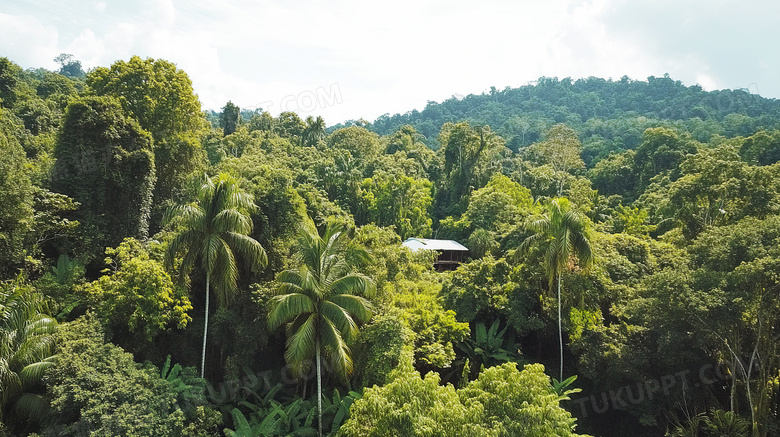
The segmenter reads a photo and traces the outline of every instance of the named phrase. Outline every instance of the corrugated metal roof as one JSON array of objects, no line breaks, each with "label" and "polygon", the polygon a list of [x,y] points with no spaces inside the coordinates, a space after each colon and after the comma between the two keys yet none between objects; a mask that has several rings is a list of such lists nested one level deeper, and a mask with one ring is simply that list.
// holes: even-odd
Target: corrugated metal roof
[{"label": "corrugated metal roof", "polygon": [[413,251],[422,250],[422,249],[431,250],[454,251],[468,251],[468,249],[459,243],[453,240],[441,240],[417,238],[410,238],[401,243],[406,247]]}]

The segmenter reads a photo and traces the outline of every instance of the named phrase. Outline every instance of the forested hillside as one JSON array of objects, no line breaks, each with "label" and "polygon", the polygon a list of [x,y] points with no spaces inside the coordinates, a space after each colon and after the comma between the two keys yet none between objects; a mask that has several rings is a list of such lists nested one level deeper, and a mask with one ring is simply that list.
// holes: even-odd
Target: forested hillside
[{"label": "forested hillside", "polygon": [[[86,72],[72,56],[61,55],[59,72],[22,68],[0,57],[0,363],[1,435],[79,436],[86,435],[190,436],[323,435],[354,436],[669,436],[778,435],[780,431],[780,103],[742,90],[706,92],[668,78],[563,80],[543,78],[531,85],[428,104],[424,110],[328,127],[322,117],[247,111],[228,101],[219,112],[203,109],[186,72],[167,61],[135,57]],[[434,251],[411,251],[400,244],[407,238],[453,239],[469,248],[469,258],[452,271],[436,272]]]},{"label": "forested hillside", "polygon": [[366,127],[381,135],[390,135],[405,125],[410,125],[425,137],[425,143],[434,148],[440,146],[437,139],[440,127],[447,122],[466,121],[473,125],[488,125],[506,140],[508,147],[514,151],[539,141],[551,126],[562,122],[577,131],[584,148],[583,158],[589,166],[614,151],[636,148],[640,144],[642,133],[649,127],[669,127],[689,132],[699,142],[708,142],[715,135],[730,137],[746,136],[763,129],[777,129],[780,112],[780,102],[774,99],[765,99],[746,90],[724,90],[707,92],[697,85],[687,87],[667,76],[651,77],[646,80],[634,80],[624,77],[617,81],[593,78],[574,80],[570,79],[544,78],[523,87],[499,90],[492,86],[487,94],[453,97],[441,103],[431,102],[421,111],[413,110],[403,114],[383,115]]}]

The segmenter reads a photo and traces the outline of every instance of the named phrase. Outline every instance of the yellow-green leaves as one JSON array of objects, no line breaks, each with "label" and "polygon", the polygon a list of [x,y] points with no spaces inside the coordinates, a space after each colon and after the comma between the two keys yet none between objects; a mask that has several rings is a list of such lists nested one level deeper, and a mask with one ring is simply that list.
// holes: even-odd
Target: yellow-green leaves
[{"label": "yellow-green leaves", "polygon": [[186,289],[176,285],[164,268],[161,261],[150,256],[149,252],[136,239],[127,239],[116,249],[108,248],[106,251],[111,268],[104,271],[105,275],[95,281],[85,285],[83,289],[91,305],[96,311],[104,326],[113,332],[120,342],[127,339],[123,335],[127,329],[133,336],[149,343],[162,331],[172,328],[183,329],[192,318],[187,314],[192,308]]}]

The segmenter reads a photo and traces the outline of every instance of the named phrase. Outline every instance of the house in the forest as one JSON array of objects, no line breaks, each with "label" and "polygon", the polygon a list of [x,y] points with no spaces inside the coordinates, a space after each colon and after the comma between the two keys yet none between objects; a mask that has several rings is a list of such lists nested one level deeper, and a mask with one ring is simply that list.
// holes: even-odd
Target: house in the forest
[{"label": "house in the forest", "polygon": [[433,250],[439,253],[437,259],[434,263],[434,267],[437,271],[454,270],[464,261],[468,254],[469,250],[464,246],[453,240],[445,240],[414,238],[410,238],[401,243],[412,251],[425,250]]}]

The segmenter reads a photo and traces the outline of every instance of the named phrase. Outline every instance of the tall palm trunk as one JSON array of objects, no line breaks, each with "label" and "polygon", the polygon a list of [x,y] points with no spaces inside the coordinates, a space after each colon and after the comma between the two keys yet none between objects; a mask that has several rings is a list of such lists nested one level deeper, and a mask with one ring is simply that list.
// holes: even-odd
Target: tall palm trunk
[{"label": "tall palm trunk", "polygon": [[202,355],[201,373],[200,377],[204,378],[205,367],[206,349],[207,342],[208,322],[209,313],[210,283],[210,274],[211,273],[207,272],[206,277],[206,286],[205,317],[203,338]]},{"label": "tall palm trunk", "polygon": [[322,401],[321,384],[321,367],[320,346],[319,337],[317,337],[316,344],[316,359],[317,391],[317,397],[318,419],[318,436],[322,437],[322,406],[321,399]]},{"label": "tall palm trunk", "polygon": [[559,381],[563,381],[563,348],[562,331],[562,327],[561,304],[561,274],[559,271],[558,276],[558,283],[557,288],[558,296],[557,294],[558,304],[558,331],[559,335],[560,355],[560,377]]}]

